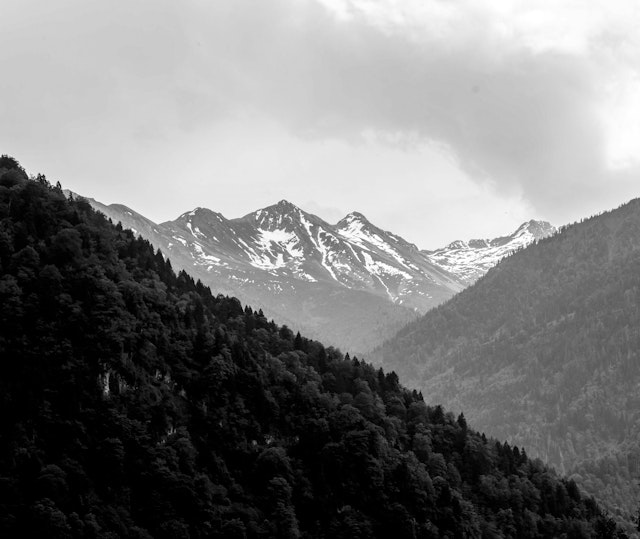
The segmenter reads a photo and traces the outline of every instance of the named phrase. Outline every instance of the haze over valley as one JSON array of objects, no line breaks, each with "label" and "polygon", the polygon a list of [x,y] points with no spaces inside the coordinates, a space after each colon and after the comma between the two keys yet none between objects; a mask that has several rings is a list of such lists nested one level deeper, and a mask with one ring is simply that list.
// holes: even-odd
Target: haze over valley
[{"label": "haze over valley", "polygon": [[113,220],[141,235],[168,256],[176,268],[185,269],[219,292],[236,296],[249,305],[259,305],[267,314],[297,330],[348,351],[362,355],[392,336],[405,324],[450,298],[484,273],[507,255],[553,233],[556,229],[548,223],[537,221],[526,222],[510,235],[490,240],[458,241],[432,252],[422,250],[391,232],[381,230],[356,211],[350,213],[333,225],[285,200],[237,219],[228,219],[212,210],[200,208],[185,213],[173,221],[157,224],[125,206],[114,204],[107,206],[89,198],[90,204]]}]

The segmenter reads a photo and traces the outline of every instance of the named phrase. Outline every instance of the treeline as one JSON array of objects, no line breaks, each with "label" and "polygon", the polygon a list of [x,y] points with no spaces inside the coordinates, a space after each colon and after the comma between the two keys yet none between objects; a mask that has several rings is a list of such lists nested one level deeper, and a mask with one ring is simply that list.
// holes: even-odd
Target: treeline
[{"label": "treeline", "polygon": [[518,448],[486,438],[469,428],[463,414],[456,418],[439,406],[427,407],[421,394],[401,387],[397,376],[294,333],[231,298],[216,295],[183,272],[175,275],[169,262],[146,242],[94,212],[86,202],[68,199],[42,176],[29,180],[16,161],[3,155],[0,166],[0,536],[68,538],[328,537],[625,537],[612,520],[571,481],[560,477]]}]

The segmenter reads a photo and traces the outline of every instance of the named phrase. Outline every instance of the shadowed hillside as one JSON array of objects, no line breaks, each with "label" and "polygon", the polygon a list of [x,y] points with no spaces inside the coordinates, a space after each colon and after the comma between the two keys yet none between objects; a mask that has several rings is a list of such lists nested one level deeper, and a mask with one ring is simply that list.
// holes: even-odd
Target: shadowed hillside
[{"label": "shadowed hillside", "polygon": [[442,403],[453,410],[463,410],[476,427],[490,434],[526,446],[528,450],[569,474],[574,474],[579,483],[626,519],[634,518],[639,492],[637,487],[640,456],[640,261],[640,200],[635,200],[617,209],[565,228],[562,232],[508,257],[473,286],[403,330],[378,351],[385,368],[397,370],[401,380],[422,391],[429,403]]},{"label": "shadowed hillside", "polygon": [[421,396],[400,386],[397,377],[281,328],[232,298],[217,296],[183,272],[177,275],[162,255],[132,233],[112,225],[85,202],[69,200],[41,176],[30,181],[12,158],[0,158],[0,355],[4,374],[0,378],[0,534],[4,537],[160,537],[553,537],[624,537],[591,499],[582,495],[573,481],[562,479],[518,449],[474,433],[463,419],[425,405]]}]

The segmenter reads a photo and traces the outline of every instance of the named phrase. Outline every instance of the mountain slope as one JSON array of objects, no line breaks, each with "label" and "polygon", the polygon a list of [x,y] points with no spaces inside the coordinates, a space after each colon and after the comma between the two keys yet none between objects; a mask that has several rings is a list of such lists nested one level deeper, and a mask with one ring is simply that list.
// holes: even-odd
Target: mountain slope
[{"label": "mountain slope", "polygon": [[492,240],[477,240],[431,252],[423,251],[396,235],[378,228],[357,212],[352,212],[334,226],[284,200],[238,219],[227,219],[222,215],[205,208],[197,208],[169,222],[155,224],[125,206],[115,204],[106,206],[92,199],[86,199],[99,211],[149,240],[171,258],[174,267],[187,270],[218,291],[236,296],[245,302],[263,306],[266,314],[308,334],[356,353],[367,352],[424,312],[446,300],[506,254],[540,237],[550,229],[550,225],[540,222],[528,222],[511,236]]},{"label": "mountain slope", "polygon": [[472,284],[500,261],[514,252],[555,233],[557,229],[547,222],[532,220],[522,224],[512,235],[489,240],[483,239],[474,239],[467,241],[455,241],[445,247],[432,251],[424,251],[430,260],[457,277],[466,284]]},{"label": "mountain slope", "polygon": [[636,485],[640,448],[640,421],[638,392],[640,379],[640,200],[635,200],[620,208],[565,228],[561,233],[543,240],[507,258],[468,289],[404,329],[378,352],[385,368],[397,370],[401,379],[422,390],[430,402],[441,402],[455,410],[462,410],[481,430],[522,445],[568,473],[575,473],[579,481],[591,492],[608,501],[609,506],[628,519],[634,516],[639,492]]},{"label": "mountain slope", "polygon": [[456,278],[433,263],[413,245],[393,234],[375,227],[363,215],[353,212],[334,226],[284,200],[238,219],[227,219],[220,214],[204,208],[196,208],[172,221],[156,224],[124,206],[118,205],[105,206],[91,199],[86,199],[97,209],[109,217],[140,234],[162,250],[177,268],[187,270],[220,292],[235,295],[247,303],[262,305],[266,313],[295,328],[349,350],[361,353],[371,349],[423,312],[447,299],[463,286]]},{"label": "mountain slope", "polygon": [[[207,272],[225,271],[218,268],[244,268],[251,275],[267,273],[285,282],[325,283],[326,285],[371,293],[395,304],[408,305],[424,312],[462,288],[455,278],[433,265],[415,246],[396,236],[374,226],[358,213],[350,214],[334,226],[286,201],[257,211],[239,219],[227,220],[219,214],[200,208],[182,215],[175,221],[162,224],[175,240],[198,254],[193,257],[197,264],[207,266]],[[215,253],[222,259],[218,262],[210,253]],[[271,293],[279,287],[270,286]]]},{"label": "mountain slope", "polygon": [[84,201],[69,201],[43,177],[30,182],[15,160],[3,156],[0,160],[0,352],[4,364],[0,385],[0,533],[3,537],[104,538],[304,537],[308,538],[486,536],[548,537],[552,536],[613,537],[616,528],[591,499],[583,497],[573,482],[560,478],[516,448],[487,439],[469,429],[463,416],[456,420],[439,407],[428,408],[417,393],[402,389],[394,373],[387,374],[275,325],[233,298],[213,297],[208,289],[183,272],[176,275],[167,261],[145,241],[110,224]]}]

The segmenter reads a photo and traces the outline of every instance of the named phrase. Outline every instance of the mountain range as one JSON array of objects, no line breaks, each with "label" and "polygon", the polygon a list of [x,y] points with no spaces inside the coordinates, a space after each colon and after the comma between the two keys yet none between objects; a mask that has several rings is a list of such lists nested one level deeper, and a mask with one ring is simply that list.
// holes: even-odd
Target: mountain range
[{"label": "mountain range", "polygon": [[236,296],[246,303],[261,306],[267,314],[298,330],[344,349],[363,354],[390,337],[405,324],[450,298],[506,255],[553,232],[554,228],[546,222],[532,221],[523,224],[512,235],[492,240],[458,241],[435,251],[425,251],[395,234],[375,226],[362,213],[352,212],[335,224],[331,224],[285,200],[235,219],[228,219],[219,213],[201,207],[185,213],[175,220],[157,224],[131,209],[119,204],[105,205],[92,199],[87,199],[97,210],[147,239],[169,257],[176,268],[186,270],[220,293]]},{"label": "mountain range", "polygon": [[571,481],[527,456],[525,450],[475,432],[464,417],[425,404],[423,396],[400,385],[397,376],[280,326],[236,299],[217,295],[183,271],[175,273],[170,262],[147,241],[109,222],[84,200],[71,200],[42,176],[30,180],[14,158],[0,157],[0,469],[0,537],[171,539],[216,537],[257,539],[267,537],[321,539],[463,537],[518,537],[534,539],[557,537],[628,538],[621,528]]},{"label": "mountain range", "polygon": [[472,286],[403,329],[373,354],[386,368],[395,370],[404,382],[422,391],[429,403],[440,403],[464,414],[482,430],[526,447],[528,451],[574,477],[587,491],[602,499],[613,513],[628,521],[636,518],[639,495],[638,482],[640,462],[640,198],[621,207],[577,223],[506,258]]},{"label": "mountain range", "polygon": [[522,224],[515,232],[510,235],[493,239],[474,239],[467,241],[456,240],[443,248],[425,252],[431,261],[454,275],[462,282],[468,285],[474,282],[504,258],[540,239],[550,236],[557,231],[556,227],[545,221],[531,220]]}]

